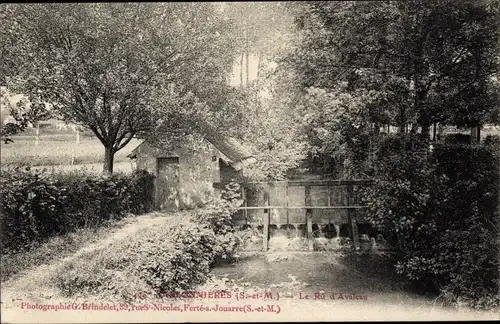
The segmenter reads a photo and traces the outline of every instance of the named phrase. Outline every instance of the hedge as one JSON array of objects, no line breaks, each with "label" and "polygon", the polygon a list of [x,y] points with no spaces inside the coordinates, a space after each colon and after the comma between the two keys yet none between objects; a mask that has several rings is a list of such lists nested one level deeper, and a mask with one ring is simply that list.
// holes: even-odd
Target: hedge
[{"label": "hedge", "polygon": [[17,168],[3,168],[0,179],[2,194],[0,205],[1,218],[0,227],[2,233],[1,244],[3,253],[18,252],[29,249],[33,246],[52,236],[66,233],[85,226],[95,227],[113,219],[118,219],[129,213],[139,213],[151,210],[153,201],[153,176],[144,171],[138,171],[130,175],[116,174],[110,177],[98,176],[80,172],[62,173],[58,174],[45,171],[33,171],[29,167]]},{"label": "hedge", "polygon": [[397,252],[395,256],[396,270],[412,281],[417,282],[427,290],[432,289],[437,293],[448,296],[454,301],[461,299],[473,302],[485,297],[498,294],[498,248],[499,167],[499,156],[493,151],[493,145],[475,145],[440,143],[435,143],[432,152],[409,150],[408,142],[414,141],[409,138],[400,138],[400,145],[394,145],[395,140],[385,146],[384,154],[378,158],[378,174],[371,187],[365,191],[363,200],[369,209],[368,217],[370,222],[384,232]]}]

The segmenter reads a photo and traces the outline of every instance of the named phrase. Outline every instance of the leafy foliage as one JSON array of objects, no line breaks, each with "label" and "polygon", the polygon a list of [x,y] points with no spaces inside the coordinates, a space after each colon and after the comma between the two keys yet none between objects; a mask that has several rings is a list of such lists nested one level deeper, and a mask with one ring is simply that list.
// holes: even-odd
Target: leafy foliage
[{"label": "leafy foliage", "polygon": [[303,98],[299,103],[299,109],[305,112],[299,125],[310,143],[309,157],[318,165],[319,171],[323,173],[333,173],[339,177],[354,178],[360,178],[370,174],[368,162],[371,148],[378,137],[373,131],[370,121],[370,114],[369,105],[373,101],[371,92],[367,94],[360,91],[354,93],[344,92],[346,87],[342,86],[334,90],[327,91],[320,88],[309,88]]},{"label": "leafy foliage", "polygon": [[328,2],[320,1],[290,4],[298,29],[293,50],[280,61],[281,71],[293,71],[288,80],[292,84],[290,96],[296,100],[295,110],[303,113],[302,124],[313,149],[308,156],[317,164],[322,164],[325,172],[344,173],[348,176],[370,174],[369,158],[380,137],[381,125],[395,125],[400,133],[429,133],[430,124],[437,122],[452,125],[472,127],[493,121],[498,112],[498,42],[499,2],[495,0],[478,2],[441,0],[437,1],[373,2]]},{"label": "leafy foliage", "polygon": [[[129,299],[141,291],[157,293],[169,293],[189,290],[206,281],[212,266],[221,261],[228,261],[233,258],[240,243],[239,237],[231,223],[231,217],[237,205],[227,200],[215,200],[206,206],[192,211],[187,211],[174,223],[163,224],[147,230],[132,239],[127,239],[112,247],[112,253],[94,253],[90,256],[91,262],[71,263],[55,275],[57,285],[66,296],[73,296],[79,294],[115,294]],[[129,290],[130,285],[135,288]]]},{"label": "leafy foliage", "polygon": [[[156,291],[163,292],[168,292],[188,289],[203,282],[206,278],[210,269],[210,265],[213,261],[216,239],[213,231],[208,228],[200,226],[195,223],[189,223],[184,226],[173,226],[166,236],[171,238],[170,245],[167,249],[165,245],[149,244],[147,247],[141,246],[140,251],[148,254],[142,257],[142,262],[139,276],[144,279],[146,283]],[[151,258],[152,254],[155,258]]]},{"label": "leafy foliage", "polygon": [[[7,90],[2,87],[0,89],[1,123],[0,128],[0,137],[4,142],[6,144],[13,142],[12,136],[24,131],[25,131],[29,124],[34,124],[41,120],[45,120],[50,118],[51,114],[47,109],[44,103],[37,101],[37,98],[31,97],[31,101],[26,98],[19,99],[14,105],[11,100],[10,95]],[[6,122],[5,116],[8,112],[13,119],[13,122]]]},{"label": "leafy foliage", "polygon": [[305,138],[298,127],[297,118],[289,109],[287,94],[281,93],[270,96],[265,95],[265,90],[280,82],[280,79],[266,76],[260,80],[261,84],[254,85],[243,90],[236,91],[235,95],[232,99],[231,105],[236,112],[231,116],[238,116],[234,122],[239,126],[233,129],[232,135],[252,147],[256,162],[245,168],[245,176],[252,181],[281,180],[285,178],[287,171],[298,166],[307,154],[308,146]]},{"label": "leafy foliage", "polygon": [[257,161],[245,169],[246,177],[253,181],[284,180],[288,171],[300,165],[300,162],[306,157],[308,146],[304,137],[300,135],[293,120],[283,112],[274,112],[274,114],[264,119],[245,137],[245,141],[252,144],[256,152],[254,155]]},{"label": "leafy foliage", "polygon": [[157,128],[178,130],[186,121],[182,119],[190,117],[176,111],[176,106],[183,105],[191,115],[207,119],[211,108],[198,112],[200,106],[218,107],[223,101],[227,74],[232,66],[232,41],[227,31],[229,26],[217,12],[214,4],[171,3],[125,4],[96,3],[92,4],[38,4],[34,6],[10,5],[3,8],[6,18],[6,32],[2,34],[6,41],[5,59],[9,64],[7,85],[10,90],[50,104],[48,108],[60,118],[89,128],[102,143],[105,149],[105,171],[111,173],[114,154],[125,146],[136,135],[148,136],[157,132]]},{"label": "leafy foliage", "polygon": [[[348,82],[350,90],[361,89],[376,91],[379,108],[389,115],[373,115],[373,121],[390,120],[392,125],[399,125],[398,120],[405,122],[418,122],[421,127],[432,121],[446,122],[450,124],[467,125],[482,121],[491,107],[487,101],[492,99],[487,88],[492,86],[489,76],[497,72],[498,56],[498,1],[471,2],[470,1],[441,1],[375,2],[347,2],[339,3],[317,2],[303,4],[303,9],[297,19],[303,30],[302,41],[295,55],[295,63],[305,87],[315,86],[329,89],[334,88],[340,82]],[[471,98],[477,98],[481,104]]]},{"label": "leafy foliage", "polygon": [[234,224],[233,218],[239,207],[242,203],[241,196],[241,189],[239,184],[235,182],[230,182],[222,192],[222,198],[215,198],[208,204],[202,208],[196,210],[194,214],[195,219],[209,226],[213,230],[216,237],[216,256],[214,263],[229,262],[235,258],[235,253],[241,244],[242,240],[246,233],[239,232]]},{"label": "leafy foliage", "polygon": [[481,297],[493,295],[498,292],[498,209],[500,184],[499,179],[498,160],[487,146],[475,146],[459,144],[440,144],[435,146],[432,154],[416,150],[404,150],[409,141],[400,141],[402,150],[397,150],[394,144],[385,151],[385,158],[379,160],[379,171],[378,176],[372,187],[366,191],[363,199],[370,209],[369,221],[383,231],[398,252],[396,259],[396,270],[411,280],[419,282],[428,288],[463,299],[477,300]]},{"label": "leafy foliage", "polygon": [[75,172],[67,174],[52,174],[42,171],[33,171],[29,168],[17,168],[10,169],[6,168],[2,170],[1,180],[2,190],[1,212],[2,222],[2,247],[5,253],[26,250],[52,236],[69,232],[77,228],[88,227],[96,227],[111,219],[119,219],[129,212],[139,213],[148,211],[152,209],[153,176],[145,172],[136,172],[129,176],[117,174],[110,178],[82,173]]}]

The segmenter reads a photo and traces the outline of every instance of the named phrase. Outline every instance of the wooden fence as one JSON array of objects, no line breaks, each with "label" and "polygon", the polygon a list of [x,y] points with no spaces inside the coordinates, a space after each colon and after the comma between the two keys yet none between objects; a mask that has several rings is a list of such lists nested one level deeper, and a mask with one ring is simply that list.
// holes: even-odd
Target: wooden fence
[{"label": "wooden fence", "polygon": [[[244,203],[235,219],[238,224],[249,226],[257,225],[263,234],[263,250],[267,251],[269,247],[269,240],[273,233],[279,230],[301,232],[307,238],[309,250],[313,250],[314,238],[320,235],[322,225],[323,233],[334,232],[334,236],[339,237],[343,235],[352,239],[355,248],[359,248],[360,242],[359,238],[358,223],[364,223],[364,206],[360,204],[358,188],[367,184],[366,180],[310,180],[306,181],[245,182],[240,184],[242,189],[242,196]],[[221,189],[226,185],[220,182],[215,187]]]}]

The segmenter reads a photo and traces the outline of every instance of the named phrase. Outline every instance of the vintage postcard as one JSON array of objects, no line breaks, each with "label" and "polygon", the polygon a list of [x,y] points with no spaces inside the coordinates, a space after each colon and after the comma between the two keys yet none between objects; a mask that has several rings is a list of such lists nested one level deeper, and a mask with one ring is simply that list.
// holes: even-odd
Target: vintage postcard
[{"label": "vintage postcard", "polygon": [[1,323],[125,323],[489,320],[500,319],[500,0],[397,1],[36,3],[9,3],[0,5],[1,198],[0,202],[1,276]]}]

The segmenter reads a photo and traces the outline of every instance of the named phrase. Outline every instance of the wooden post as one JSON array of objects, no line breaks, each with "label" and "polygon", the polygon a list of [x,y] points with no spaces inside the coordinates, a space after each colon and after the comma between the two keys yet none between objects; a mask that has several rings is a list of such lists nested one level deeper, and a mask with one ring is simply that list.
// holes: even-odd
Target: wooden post
[{"label": "wooden post", "polygon": [[[351,209],[348,209],[348,219],[349,225],[351,229],[353,244],[355,249],[357,250],[360,248],[359,237],[358,228],[357,224],[356,219],[352,214]],[[350,206],[352,201],[353,188],[351,183],[347,186],[347,205]]]},{"label": "wooden post", "polygon": [[[246,193],[246,188],[243,186],[241,186],[242,198],[244,202],[244,206],[247,207],[248,207],[248,199]],[[245,224],[248,224],[248,210],[246,209],[245,208],[243,212],[245,220]]]},{"label": "wooden post", "polygon": [[[332,192],[331,188],[332,188],[328,183],[327,186],[327,206],[330,207],[332,203],[331,200]],[[331,223],[331,219],[332,217],[331,213],[328,213],[328,217],[329,223]]]},{"label": "wooden post", "polygon": [[77,145],[80,144],[80,132],[77,128],[76,133],[76,143]]},{"label": "wooden post", "polygon": [[[314,248],[314,241],[312,229],[312,209],[308,208],[306,210],[307,236],[308,240],[308,250],[313,252]],[[305,187],[305,206],[310,208],[311,204],[311,187],[307,185]]]},{"label": "wooden post", "polygon": [[327,190],[328,194],[327,199],[327,206],[331,206],[331,200],[332,192],[331,188],[332,188],[328,183],[327,186]]},{"label": "wooden post", "polygon": [[71,160],[70,164],[73,165],[75,164],[75,150],[76,149],[72,148]]},{"label": "wooden post", "polygon": [[[270,214],[270,210],[268,209],[264,209],[263,218],[263,250],[266,251],[268,250],[269,240],[269,228]],[[269,206],[269,184],[265,187],[264,196],[264,202],[265,206]]]}]

